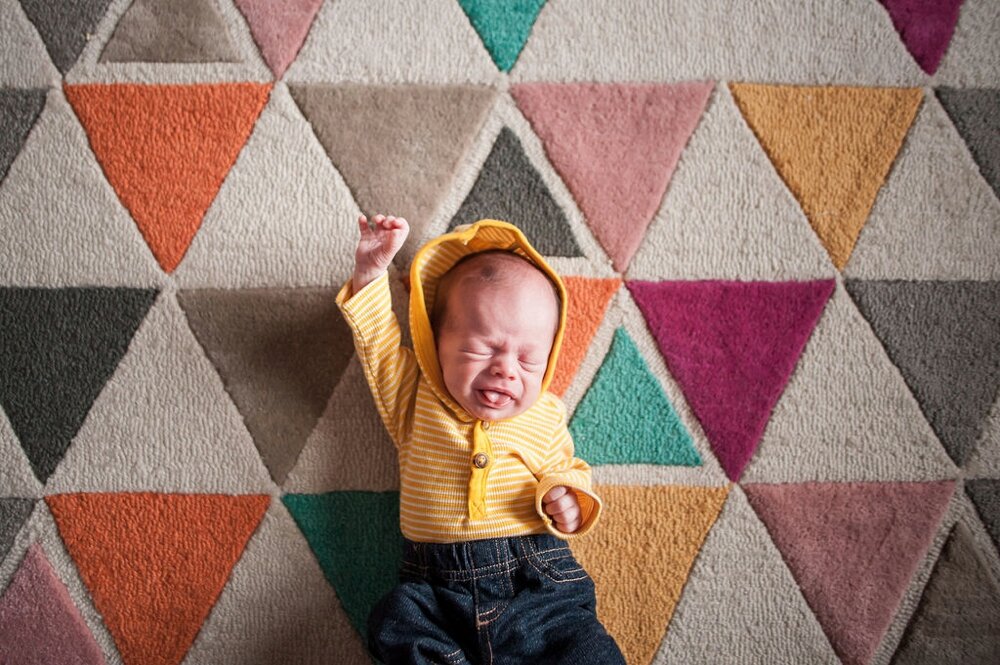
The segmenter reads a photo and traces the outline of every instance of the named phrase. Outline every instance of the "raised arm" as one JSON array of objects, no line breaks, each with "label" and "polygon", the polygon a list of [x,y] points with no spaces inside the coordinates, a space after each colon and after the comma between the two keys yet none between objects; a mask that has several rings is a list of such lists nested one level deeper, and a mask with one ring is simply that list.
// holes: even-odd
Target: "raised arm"
[{"label": "raised arm", "polygon": [[397,447],[402,445],[412,424],[412,413],[418,375],[417,364],[412,350],[402,347],[399,324],[392,310],[387,268],[405,240],[409,229],[406,219],[377,215],[371,227],[363,214],[358,220],[360,236],[355,255],[356,261],[351,281],[344,286],[337,298],[337,303],[353,333],[356,350],[377,408],[386,428]]}]

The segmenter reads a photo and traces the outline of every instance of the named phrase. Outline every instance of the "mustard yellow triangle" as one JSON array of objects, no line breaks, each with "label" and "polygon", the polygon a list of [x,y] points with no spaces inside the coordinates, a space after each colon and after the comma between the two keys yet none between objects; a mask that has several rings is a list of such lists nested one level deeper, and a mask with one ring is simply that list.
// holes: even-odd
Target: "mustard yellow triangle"
[{"label": "mustard yellow triangle", "polygon": [[598,614],[608,631],[615,637],[628,663],[649,664],[663,638],[693,563],[711,527],[718,517],[729,491],[729,487],[655,486],[642,487],[603,485],[595,490],[605,503],[606,509],[599,526],[589,536],[573,542],[573,552],[594,579],[597,588]]},{"label": "mustard yellow triangle", "polygon": [[802,207],[810,223],[838,269],[843,269],[847,262],[883,183],[914,119],[922,98],[922,90],[918,88],[830,87],[788,86],[731,83],[730,88],[738,107],[782,178]]}]

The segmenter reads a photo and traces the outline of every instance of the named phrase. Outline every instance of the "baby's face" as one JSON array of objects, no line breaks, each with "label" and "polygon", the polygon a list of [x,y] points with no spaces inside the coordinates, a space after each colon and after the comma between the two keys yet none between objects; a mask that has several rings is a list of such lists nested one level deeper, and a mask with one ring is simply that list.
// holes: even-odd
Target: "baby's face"
[{"label": "baby's face", "polygon": [[539,273],[518,280],[513,284],[498,285],[469,280],[455,285],[450,291],[446,315],[437,337],[438,356],[445,384],[450,394],[468,413],[481,420],[497,420],[515,417],[532,406],[539,396],[558,321],[558,303],[546,278]]}]

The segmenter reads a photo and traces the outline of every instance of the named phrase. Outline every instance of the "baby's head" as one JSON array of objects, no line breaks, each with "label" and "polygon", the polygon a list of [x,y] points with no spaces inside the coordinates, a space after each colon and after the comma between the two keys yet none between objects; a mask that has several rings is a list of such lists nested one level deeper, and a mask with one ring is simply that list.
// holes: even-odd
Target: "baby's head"
[{"label": "baby's head", "polygon": [[557,289],[546,275],[529,261],[511,252],[496,250],[470,255],[458,262],[439,281],[431,318],[444,383],[452,397],[470,414],[482,420],[500,420],[518,415],[532,406],[539,396],[560,317],[560,303]]}]

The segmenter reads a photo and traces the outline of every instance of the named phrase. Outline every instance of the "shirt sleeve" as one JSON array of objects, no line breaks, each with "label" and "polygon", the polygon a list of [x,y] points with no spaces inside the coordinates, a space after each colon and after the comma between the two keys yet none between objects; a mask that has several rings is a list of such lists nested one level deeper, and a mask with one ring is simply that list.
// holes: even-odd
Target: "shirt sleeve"
[{"label": "shirt sleeve", "polygon": [[396,446],[400,447],[407,440],[412,421],[418,375],[418,366],[412,349],[401,346],[401,336],[399,324],[392,310],[388,274],[384,274],[351,296],[352,284],[349,280],[337,295],[336,302],[352,331],[356,350],[378,411],[387,430]]},{"label": "shirt sleeve", "polygon": [[[539,481],[535,495],[536,510],[545,523],[549,532],[562,539],[570,539],[585,535],[594,527],[603,509],[603,502],[592,490],[590,466],[584,461],[574,456],[574,445],[566,423],[566,413],[564,405],[557,400],[559,415],[548,456],[542,467],[536,474]],[[576,495],[581,511],[581,526],[576,532],[569,534],[558,530],[551,519],[544,511],[542,499],[549,490],[560,485],[568,486]]]}]

